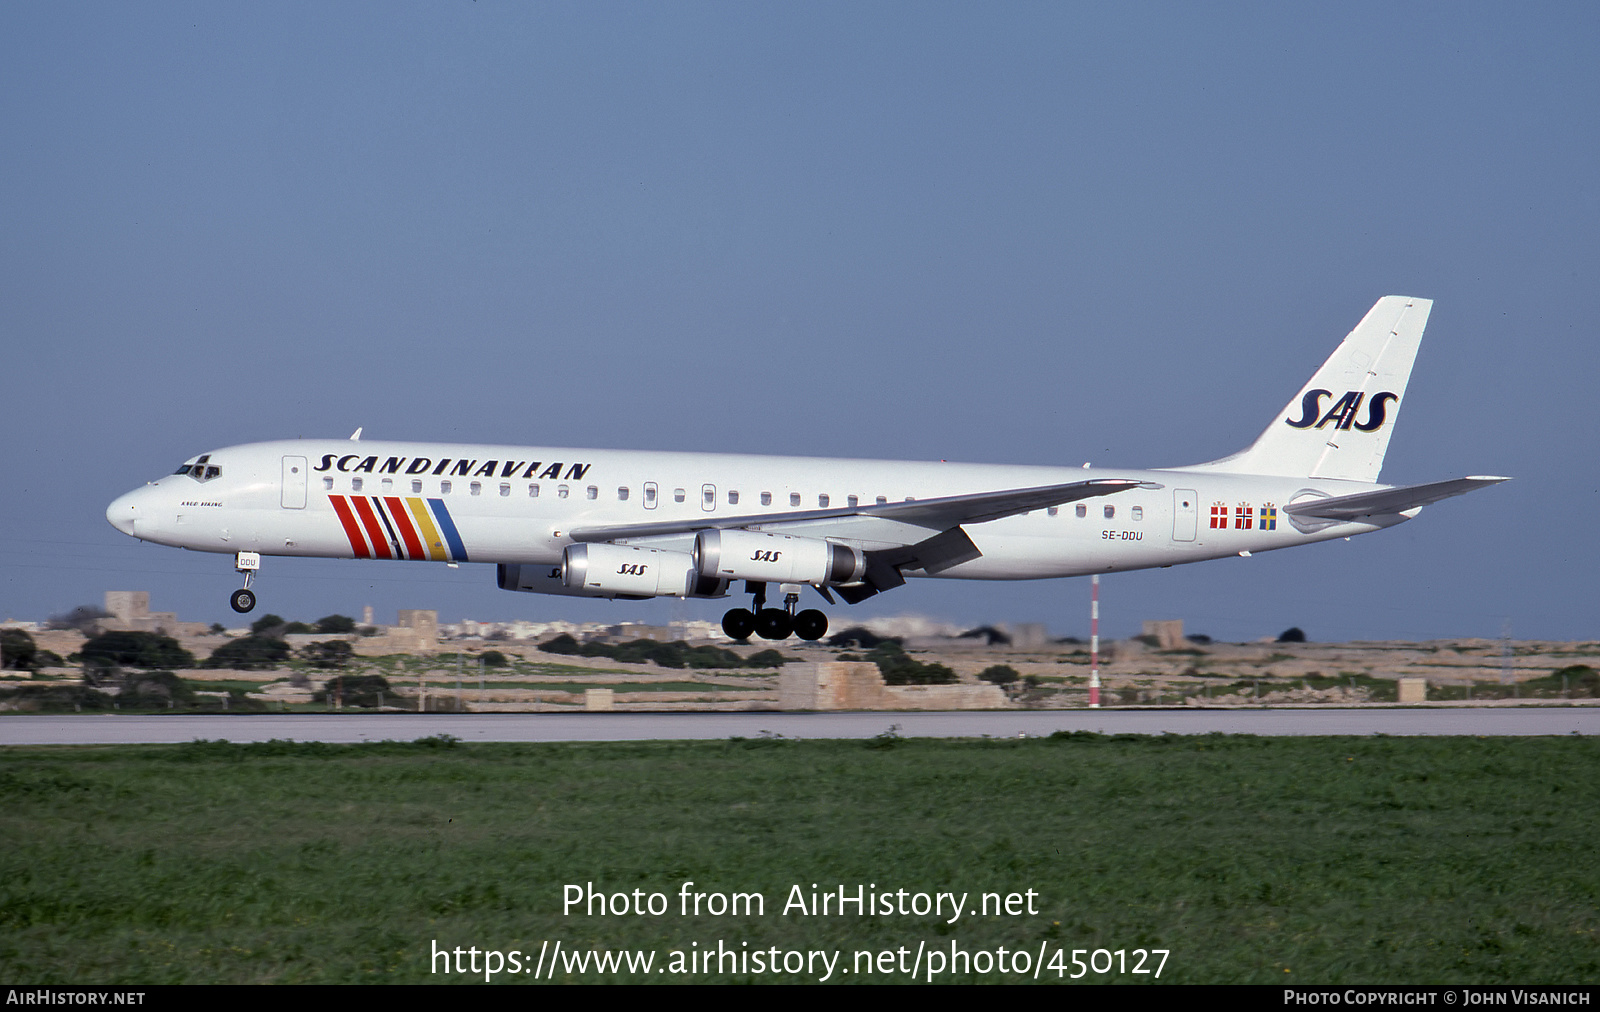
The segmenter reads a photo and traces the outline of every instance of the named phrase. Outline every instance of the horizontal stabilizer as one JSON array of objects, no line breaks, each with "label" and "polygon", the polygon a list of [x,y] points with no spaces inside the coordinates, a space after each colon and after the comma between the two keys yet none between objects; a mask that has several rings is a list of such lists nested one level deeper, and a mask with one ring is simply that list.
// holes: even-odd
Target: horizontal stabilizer
[{"label": "horizontal stabilizer", "polygon": [[1482,487],[1510,480],[1506,477],[1486,476],[1470,476],[1446,481],[1399,487],[1292,503],[1282,508],[1284,512],[1298,517],[1334,520],[1351,520],[1366,516],[1396,514],[1466,493]]}]

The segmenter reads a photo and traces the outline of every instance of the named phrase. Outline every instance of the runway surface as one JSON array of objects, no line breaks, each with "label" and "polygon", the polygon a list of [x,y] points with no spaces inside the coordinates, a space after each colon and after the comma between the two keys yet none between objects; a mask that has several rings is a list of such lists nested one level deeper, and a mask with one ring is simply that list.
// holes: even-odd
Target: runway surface
[{"label": "runway surface", "polygon": [[891,729],[906,737],[989,737],[1044,736],[1060,730],[1142,734],[1366,735],[1425,736],[1464,735],[1489,736],[1600,735],[1600,707],[1476,707],[1448,708],[1096,710],[984,712],[454,714],[307,714],[212,716],[0,716],[0,745],[177,743],[199,739],[258,742],[274,739],[344,743],[450,735],[464,741],[541,742],[755,738],[767,733],[802,739],[869,738]]}]

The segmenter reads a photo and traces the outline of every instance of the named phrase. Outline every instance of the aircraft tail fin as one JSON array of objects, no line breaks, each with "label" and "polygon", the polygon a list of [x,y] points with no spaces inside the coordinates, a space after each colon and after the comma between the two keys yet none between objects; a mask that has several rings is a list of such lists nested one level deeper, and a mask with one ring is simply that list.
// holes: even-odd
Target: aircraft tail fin
[{"label": "aircraft tail fin", "polygon": [[1431,300],[1389,295],[1380,299],[1266,430],[1248,448],[1225,458],[1181,469],[1376,482],[1432,304]]}]

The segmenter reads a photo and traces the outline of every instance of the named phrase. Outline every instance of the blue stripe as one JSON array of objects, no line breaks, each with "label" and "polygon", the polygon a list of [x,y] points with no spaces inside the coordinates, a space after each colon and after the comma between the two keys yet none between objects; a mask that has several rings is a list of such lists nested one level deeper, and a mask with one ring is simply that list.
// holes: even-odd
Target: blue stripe
[{"label": "blue stripe", "polygon": [[469,561],[463,542],[448,512],[442,499],[432,498],[427,501],[445,539],[450,548],[452,559],[456,561]]}]

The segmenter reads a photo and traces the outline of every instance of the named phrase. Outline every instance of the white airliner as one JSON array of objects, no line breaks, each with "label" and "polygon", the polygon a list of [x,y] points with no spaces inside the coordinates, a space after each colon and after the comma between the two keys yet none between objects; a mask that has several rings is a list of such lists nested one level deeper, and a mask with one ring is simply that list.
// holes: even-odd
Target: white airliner
[{"label": "white airliner", "polygon": [[[917,577],[994,580],[1041,579],[1167,566],[1301,545],[1375,531],[1409,520],[1424,506],[1507,478],[1481,476],[1399,487],[1376,483],[1431,306],[1430,300],[1390,296],[1378,302],[1251,447],[1209,463],[1145,470],[912,462],[371,441],[293,440],[228,447],[197,456],[171,474],[114,500],[106,514],[113,527],[142,541],[233,555],[245,585],[230,600],[238,613],[255,607],[251,584],[262,555],[494,563],[504,590],[600,598],[723,597],[742,580],[754,606],[727,611],[722,626],[732,638],[821,638],[829,625],[821,610],[796,610],[804,586],[855,603]],[[767,585],[779,585],[783,607],[766,607]]]}]

